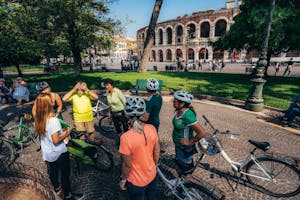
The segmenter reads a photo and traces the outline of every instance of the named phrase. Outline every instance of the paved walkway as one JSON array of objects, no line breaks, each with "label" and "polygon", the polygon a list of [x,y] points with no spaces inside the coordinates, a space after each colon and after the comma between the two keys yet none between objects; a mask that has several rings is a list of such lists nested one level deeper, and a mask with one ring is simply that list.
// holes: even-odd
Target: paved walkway
[{"label": "paved walkway", "polygon": [[[203,114],[207,116],[216,128],[223,130],[230,130],[241,134],[239,138],[234,140],[226,137],[220,137],[224,147],[231,158],[240,162],[252,147],[246,140],[252,139],[269,141],[272,146],[271,150],[286,156],[299,157],[300,153],[300,135],[272,125],[268,123],[261,123],[262,119],[274,113],[267,110],[259,114],[250,112],[235,106],[230,106],[206,100],[195,100],[194,107],[199,117]],[[113,135],[101,134],[100,137],[104,140],[104,144],[114,153],[115,167],[110,173],[99,172],[87,166],[81,166],[81,174],[76,174],[72,173],[72,188],[77,192],[85,192],[85,200],[100,199],[126,199],[126,193],[120,191],[118,185],[120,170],[120,161],[115,144]],[[202,169],[197,169],[195,173],[200,176],[205,180],[225,192],[226,198],[230,200],[255,199],[278,199],[259,192],[250,188],[240,185],[237,190],[233,192],[225,179],[220,178],[216,176],[211,180],[209,172]],[[172,124],[171,122],[174,111],[172,104],[172,96],[164,96],[161,114],[161,125],[159,133],[162,146],[168,153],[173,154],[174,148],[171,137],[172,129]],[[41,158],[41,153],[34,150],[30,148],[18,158],[18,161],[33,166],[41,171],[47,177],[45,165]],[[0,112],[1,120],[9,120],[13,125],[13,118],[19,113],[31,111],[31,104],[25,104],[22,108],[10,107],[0,108]],[[207,157],[206,161],[219,170],[230,170],[230,167],[222,159],[219,155],[212,157]],[[67,110],[63,114],[66,121],[71,121],[71,106],[67,105]],[[163,189],[159,188],[160,194],[158,199],[168,199],[163,196]],[[300,199],[300,195],[286,199]],[[96,122],[96,131],[100,130]]]}]

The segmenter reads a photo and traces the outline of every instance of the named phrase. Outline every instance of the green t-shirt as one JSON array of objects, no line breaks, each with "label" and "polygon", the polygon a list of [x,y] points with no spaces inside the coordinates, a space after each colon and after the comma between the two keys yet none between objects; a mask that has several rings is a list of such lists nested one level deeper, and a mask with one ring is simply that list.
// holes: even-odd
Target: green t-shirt
[{"label": "green t-shirt", "polygon": [[152,94],[146,102],[146,113],[148,113],[150,115],[148,120],[147,121],[148,124],[152,124],[153,125],[158,129],[159,123],[160,125],[159,115],[162,105],[162,98],[160,94],[154,94],[153,96]]},{"label": "green t-shirt", "polygon": [[112,112],[116,112],[124,110],[124,106],[126,101],[126,99],[121,90],[115,87],[112,94],[106,93],[107,97],[107,100]]},{"label": "green t-shirt", "polygon": [[181,138],[192,138],[194,137],[193,130],[190,126],[195,124],[197,123],[197,119],[195,114],[194,113],[194,112],[189,109],[187,109],[181,116],[177,116],[177,112],[176,112],[172,122],[173,122],[173,128],[174,126],[173,133],[173,141],[175,144],[175,146],[182,146],[182,145],[179,140]]}]

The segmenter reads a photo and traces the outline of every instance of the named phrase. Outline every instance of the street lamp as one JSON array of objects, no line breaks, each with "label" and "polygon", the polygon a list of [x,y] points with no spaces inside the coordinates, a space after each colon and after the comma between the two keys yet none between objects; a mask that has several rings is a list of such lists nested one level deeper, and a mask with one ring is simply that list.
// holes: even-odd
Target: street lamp
[{"label": "street lamp", "polygon": [[268,44],[269,40],[272,21],[275,5],[275,0],[270,0],[271,5],[267,23],[264,34],[265,37],[262,44],[259,59],[256,65],[254,78],[250,80],[253,82],[250,91],[250,93],[247,99],[245,104],[245,108],[252,111],[259,112],[263,110],[264,104],[264,100],[262,97],[263,86],[267,80],[263,79],[266,66],[267,66],[267,58]]},{"label": "street lamp", "polygon": [[188,25],[187,30],[186,45],[186,61],[185,70],[183,71],[188,71],[188,44],[190,33],[190,28]]}]

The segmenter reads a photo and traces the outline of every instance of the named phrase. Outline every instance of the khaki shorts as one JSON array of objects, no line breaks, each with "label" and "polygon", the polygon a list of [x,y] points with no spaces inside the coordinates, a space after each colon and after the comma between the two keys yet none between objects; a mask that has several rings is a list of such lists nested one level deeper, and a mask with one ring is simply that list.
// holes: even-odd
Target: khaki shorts
[{"label": "khaki shorts", "polygon": [[88,133],[93,133],[95,130],[94,126],[94,122],[92,121],[88,121],[90,122],[75,122],[75,126],[77,131],[80,131]]}]

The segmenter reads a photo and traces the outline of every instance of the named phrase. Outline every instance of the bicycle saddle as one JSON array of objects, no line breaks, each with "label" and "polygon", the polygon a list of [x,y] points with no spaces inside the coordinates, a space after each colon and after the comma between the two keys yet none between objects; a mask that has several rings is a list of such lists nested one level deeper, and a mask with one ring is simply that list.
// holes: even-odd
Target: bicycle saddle
[{"label": "bicycle saddle", "polygon": [[247,141],[256,147],[264,151],[268,151],[266,150],[270,149],[270,143],[266,142],[257,141],[253,140],[249,140]]}]

